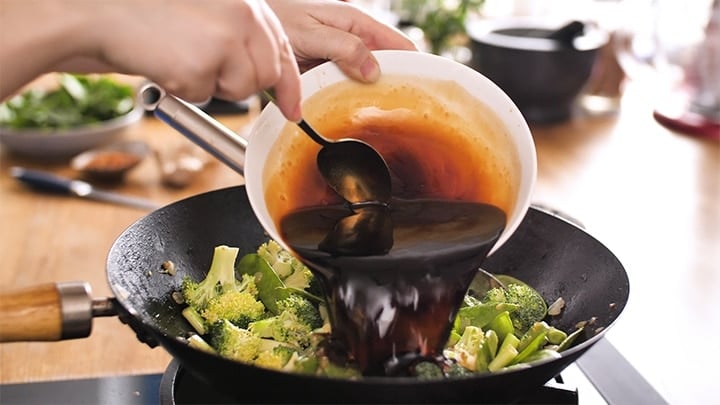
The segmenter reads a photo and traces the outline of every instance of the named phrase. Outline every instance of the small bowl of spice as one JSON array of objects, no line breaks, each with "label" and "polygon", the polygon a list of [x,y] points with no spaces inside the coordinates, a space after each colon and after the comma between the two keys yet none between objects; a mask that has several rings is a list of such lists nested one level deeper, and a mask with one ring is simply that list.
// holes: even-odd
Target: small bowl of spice
[{"label": "small bowl of spice", "polygon": [[99,148],[88,150],[74,157],[71,161],[71,167],[75,170],[90,178],[107,181],[115,181],[122,180],[128,171],[134,168],[146,158],[150,152],[150,147],[143,141],[135,140],[115,143]]}]

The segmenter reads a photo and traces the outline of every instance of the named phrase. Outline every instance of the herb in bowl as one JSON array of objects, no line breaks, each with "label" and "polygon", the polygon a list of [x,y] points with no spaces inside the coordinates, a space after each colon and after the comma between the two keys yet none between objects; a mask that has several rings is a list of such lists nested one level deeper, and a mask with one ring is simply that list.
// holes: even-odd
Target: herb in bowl
[{"label": "herb in bowl", "polygon": [[73,128],[85,126],[119,117],[130,112],[134,106],[134,91],[132,86],[119,83],[107,76],[88,76],[63,73],[58,76],[58,87],[48,91],[36,89],[30,89],[0,104],[0,127],[15,129],[55,130]]}]

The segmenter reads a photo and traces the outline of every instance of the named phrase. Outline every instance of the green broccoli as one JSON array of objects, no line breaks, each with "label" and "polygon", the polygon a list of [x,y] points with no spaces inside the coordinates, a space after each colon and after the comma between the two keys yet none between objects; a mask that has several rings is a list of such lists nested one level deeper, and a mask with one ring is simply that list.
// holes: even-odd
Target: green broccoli
[{"label": "green broccoli", "polygon": [[514,304],[519,307],[509,313],[512,320],[516,336],[521,337],[536,322],[542,321],[545,317],[547,313],[547,304],[541,295],[535,289],[523,284],[507,284],[505,289],[499,287],[491,289],[486,293],[482,301],[486,303],[505,303]]},{"label": "green broccoli", "polygon": [[289,311],[295,314],[301,322],[307,325],[313,330],[323,327],[324,321],[319,311],[318,307],[305,297],[294,294],[286,298],[277,302],[278,308],[281,312],[285,311]]},{"label": "green broccoli", "polygon": [[208,326],[216,323],[221,320],[227,320],[242,328],[247,328],[248,323],[262,318],[266,312],[263,304],[257,298],[258,290],[253,277],[244,273],[238,281],[235,274],[235,261],[239,252],[239,248],[223,245],[215,247],[212,262],[209,270],[204,280],[196,282],[188,277],[183,279],[181,292],[187,305],[182,314],[200,335],[206,335]]},{"label": "green broccoli", "polygon": [[318,375],[334,378],[356,379],[362,376],[358,368],[347,365],[339,364],[330,360],[330,358],[326,356],[319,356],[316,373]]},{"label": "green broccoli", "polygon": [[319,359],[314,351],[304,351],[302,355],[297,352],[293,353],[288,361],[282,369],[286,371],[313,375],[317,373],[319,365]]},{"label": "green broccoli", "polygon": [[235,262],[240,248],[221,245],[215,247],[211,264],[205,279],[199,282],[194,281],[189,277],[185,277],[182,282],[181,291],[185,302],[200,312],[206,307],[209,301],[223,293],[235,290],[240,290],[243,285],[235,278]]},{"label": "green broccoli", "polygon": [[455,361],[453,361],[445,368],[445,375],[448,377],[462,377],[474,375],[474,373],[461,365]]},{"label": "green broccoli", "polygon": [[247,328],[250,322],[261,319],[265,313],[265,306],[259,301],[248,291],[239,291],[235,290],[220,295],[211,299],[201,313],[202,316],[208,324],[213,324],[224,319],[228,320],[237,326],[243,328]]},{"label": "green broccoli", "polygon": [[212,325],[209,330],[210,338],[210,344],[217,352],[221,356],[231,359],[247,363],[253,363],[259,354],[261,349],[262,341],[261,337],[253,333],[246,329],[240,328],[225,319]]},{"label": "green broccoli", "polygon": [[414,365],[412,369],[412,374],[419,379],[433,379],[444,378],[445,374],[442,367],[436,363],[431,361],[421,361]]},{"label": "green broccoli", "polygon": [[299,348],[306,348],[310,346],[312,329],[309,325],[301,321],[294,312],[287,310],[277,315],[249,323],[248,330],[261,338],[270,338],[280,342],[291,344]]},{"label": "green broccoli", "polygon": [[471,371],[483,371],[487,370],[488,362],[490,361],[489,357],[488,350],[484,348],[485,342],[485,332],[480,328],[472,325],[466,327],[457,343],[450,349],[445,351],[448,356],[455,360],[459,364]]},{"label": "green broccoli", "polygon": [[269,339],[263,339],[263,343],[261,345],[261,349],[253,364],[260,367],[262,367],[281,371],[297,351],[291,347]]},{"label": "green broccoli", "polygon": [[283,282],[284,286],[301,290],[309,289],[314,277],[311,271],[299,260],[288,251],[282,248],[276,241],[271,239],[260,246],[257,251],[258,255],[267,261],[277,275]]}]

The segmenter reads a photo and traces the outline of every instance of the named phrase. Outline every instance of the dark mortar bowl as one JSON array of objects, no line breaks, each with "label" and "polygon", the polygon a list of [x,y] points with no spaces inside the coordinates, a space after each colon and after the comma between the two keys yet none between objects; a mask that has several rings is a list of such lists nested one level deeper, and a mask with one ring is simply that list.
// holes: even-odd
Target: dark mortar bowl
[{"label": "dark mortar bowl", "polygon": [[608,35],[603,31],[586,24],[583,31],[571,41],[565,42],[546,38],[555,29],[562,26],[564,22],[557,23],[526,18],[515,17],[470,23],[467,28],[472,56],[469,65],[496,83],[516,104],[529,123],[552,123],[564,121],[571,117],[574,103],[589,80],[599,49],[607,43]]}]

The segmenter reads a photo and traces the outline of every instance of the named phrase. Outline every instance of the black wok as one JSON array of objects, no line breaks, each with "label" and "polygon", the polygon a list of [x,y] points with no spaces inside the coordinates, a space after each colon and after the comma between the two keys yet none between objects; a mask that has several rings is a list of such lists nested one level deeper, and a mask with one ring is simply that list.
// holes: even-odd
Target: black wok
[{"label": "black wok", "polygon": [[[337,380],[270,371],[228,360],[191,348],[181,338],[193,330],[180,315],[181,307],[170,298],[185,275],[201,280],[211,261],[213,246],[224,244],[237,246],[248,253],[268,238],[252,211],[243,186],[206,193],[174,203],[149,214],[123,232],[109,251],[107,273],[121,318],[129,323],[141,339],[152,346],[159,344],[171,353],[188,371],[241,402],[413,402],[511,402],[526,390],[536,388],[553,378],[599,340],[621,313],[628,299],[629,287],[627,275],[621,263],[607,248],[580,228],[558,217],[537,208],[531,208],[519,228],[503,247],[486,260],[484,267],[491,272],[511,275],[531,284],[550,302],[562,296],[567,304],[562,315],[550,318],[549,323],[565,330],[573,330],[578,322],[596,319],[576,345],[563,353],[562,357],[529,368],[503,373],[434,381],[424,381],[408,378],[367,378],[355,381]],[[174,276],[160,275],[161,264],[167,260],[174,262],[178,273]]]}]

